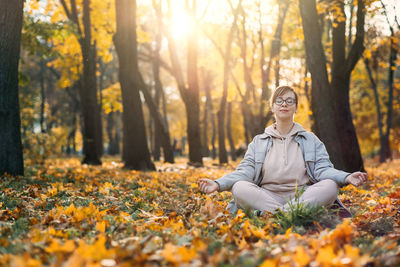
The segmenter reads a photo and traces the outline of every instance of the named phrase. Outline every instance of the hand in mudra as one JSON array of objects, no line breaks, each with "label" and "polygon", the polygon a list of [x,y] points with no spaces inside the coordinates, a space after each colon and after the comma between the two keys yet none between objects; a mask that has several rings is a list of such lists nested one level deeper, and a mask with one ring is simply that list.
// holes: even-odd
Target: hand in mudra
[{"label": "hand in mudra", "polygon": [[203,178],[198,181],[198,184],[201,191],[208,194],[216,191],[219,189],[219,185],[214,181],[209,179]]},{"label": "hand in mudra", "polygon": [[363,184],[367,181],[368,176],[367,173],[359,172],[354,172],[346,177],[346,183],[351,184],[355,186],[359,186]]}]

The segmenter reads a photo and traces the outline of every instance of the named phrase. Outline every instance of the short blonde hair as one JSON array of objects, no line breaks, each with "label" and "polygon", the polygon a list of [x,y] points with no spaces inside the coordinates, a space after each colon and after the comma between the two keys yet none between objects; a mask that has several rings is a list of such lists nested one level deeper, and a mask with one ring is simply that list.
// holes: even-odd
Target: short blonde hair
[{"label": "short blonde hair", "polygon": [[296,92],[292,87],[288,86],[278,86],[274,91],[270,99],[270,108],[272,109],[274,103],[276,99],[277,98],[287,93],[288,92],[293,92],[295,96],[295,102],[297,107],[298,103],[298,96]]}]

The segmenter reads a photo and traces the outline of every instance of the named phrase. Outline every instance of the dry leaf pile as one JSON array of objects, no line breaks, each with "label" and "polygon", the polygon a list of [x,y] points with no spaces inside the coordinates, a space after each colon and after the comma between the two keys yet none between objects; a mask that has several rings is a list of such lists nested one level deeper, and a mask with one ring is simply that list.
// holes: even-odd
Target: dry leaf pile
[{"label": "dry leaf pile", "polygon": [[399,177],[400,161],[367,169],[370,175],[369,183],[361,188],[350,186],[341,189],[340,198],[356,214],[353,218],[340,221],[337,225],[329,228],[316,222],[314,227],[303,229],[290,228],[282,233],[270,213],[259,217],[240,211],[234,218],[224,209],[232,196],[229,192],[206,195],[199,192],[196,181],[204,177],[214,179],[232,171],[233,166],[217,167],[208,162],[201,168],[190,167],[183,163],[172,164],[158,164],[158,172],[143,172],[124,170],[121,164],[110,160],[97,167],[81,165],[77,159],[49,160],[43,167],[27,169],[25,177],[18,178],[5,176],[0,179],[0,266],[135,266],[139,265],[156,266],[170,265],[191,266],[395,266],[400,264],[400,181]]}]

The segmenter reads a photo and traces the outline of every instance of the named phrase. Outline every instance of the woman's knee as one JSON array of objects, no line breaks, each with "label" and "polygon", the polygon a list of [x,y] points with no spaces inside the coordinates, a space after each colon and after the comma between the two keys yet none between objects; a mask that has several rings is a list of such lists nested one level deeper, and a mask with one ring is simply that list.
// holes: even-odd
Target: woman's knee
[{"label": "woman's knee", "polygon": [[232,193],[235,198],[239,198],[243,197],[243,195],[247,194],[248,190],[248,188],[252,186],[253,185],[251,182],[245,181],[239,181],[235,183],[232,188]]},{"label": "woman's knee", "polygon": [[319,182],[320,186],[323,187],[323,192],[324,190],[325,194],[332,196],[336,198],[337,194],[338,194],[339,190],[337,183],[333,180],[329,179],[326,179]]},{"label": "woman's knee", "polygon": [[315,204],[321,205],[325,205],[332,204],[335,200],[337,197],[338,191],[338,187],[335,181],[334,181],[330,179],[326,179],[326,180],[319,181],[319,182],[307,188],[302,197],[304,201]]}]

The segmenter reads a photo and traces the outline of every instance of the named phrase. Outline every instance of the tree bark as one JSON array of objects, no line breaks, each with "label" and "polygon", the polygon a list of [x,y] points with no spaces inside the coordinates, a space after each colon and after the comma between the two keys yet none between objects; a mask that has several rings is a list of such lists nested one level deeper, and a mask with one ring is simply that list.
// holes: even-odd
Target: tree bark
[{"label": "tree bark", "polygon": [[[76,143],[75,139],[76,135],[78,119],[80,107],[80,101],[78,96],[77,89],[79,87],[80,81],[79,79],[72,87],[67,87],[66,90],[67,93],[70,98],[69,105],[70,115],[71,113],[70,122],[70,127],[67,142],[67,147],[66,152],[68,155],[77,153],[76,152]],[[50,128],[48,127],[48,129],[52,129]]]},{"label": "tree bark", "polygon": [[76,152],[75,139],[77,127],[76,128],[77,122],[77,116],[75,111],[72,111],[71,113],[70,124],[70,128],[67,139],[67,143],[66,154],[68,155],[75,154]]},{"label": "tree bark", "polygon": [[[364,35],[364,18],[365,14],[363,0],[358,1],[357,12],[357,29],[355,41],[346,57],[346,22],[336,22],[338,25],[332,29],[332,63],[331,82],[334,98],[334,116],[336,123],[336,127],[341,147],[343,162],[343,166],[337,165],[338,168],[348,171],[355,171],[364,170],[364,166],[358,141],[354,125],[352,119],[352,115],[350,107],[350,99],[349,97],[351,73],[362,54],[364,49],[363,43]],[[340,2],[340,7],[344,15],[344,2]]]},{"label": "tree bark", "polygon": [[98,105],[96,71],[96,49],[95,45],[92,41],[91,34],[90,0],[82,0],[83,10],[82,18],[83,30],[81,28],[79,17],[75,0],[70,0],[70,9],[66,4],[65,0],[60,0],[63,6],[68,18],[75,24],[78,32],[78,39],[82,53],[83,63],[82,85],[79,88],[79,94],[81,101],[81,106],[83,122],[83,149],[84,157],[82,163],[94,165],[102,164],[100,160],[102,153],[102,133],[101,118]]},{"label": "tree bark", "polygon": [[40,125],[41,133],[45,133],[46,131],[45,126],[44,128],[45,117],[44,119],[45,107],[46,98],[45,87],[45,68],[44,64],[45,64],[43,59],[40,59],[40,82],[41,96],[40,115]]},{"label": "tree bark", "polygon": [[109,141],[109,143],[107,151],[109,155],[115,155],[119,153],[118,144],[116,138],[117,131],[116,116],[116,112],[114,111],[107,114],[107,133]]},{"label": "tree bark", "polygon": [[226,124],[228,139],[230,147],[230,151],[231,159],[232,161],[236,160],[236,151],[235,146],[233,141],[231,125],[232,106],[232,102],[229,102],[228,105],[227,110],[228,114],[227,119],[227,126]]},{"label": "tree bark", "polygon": [[208,137],[209,123],[209,113],[210,113],[212,109],[209,108],[211,104],[211,108],[212,108],[212,103],[210,103],[211,99],[209,99],[210,91],[211,76],[203,67],[201,70],[202,82],[206,97],[206,100],[204,104],[203,115],[203,120],[202,124],[203,126],[202,130],[203,132],[202,143],[203,147],[202,156],[207,158],[210,154]]},{"label": "tree bark", "polygon": [[[168,47],[171,60],[172,70],[173,75],[177,83],[178,89],[185,106],[187,123],[187,135],[189,146],[189,160],[192,165],[202,165],[201,145],[200,134],[200,124],[199,91],[197,73],[197,57],[198,51],[197,34],[194,30],[190,32],[187,39],[187,75],[188,85],[186,85],[180,61],[179,62],[175,40],[165,27],[164,29],[168,39]],[[196,11],[196,1],[193,0],[193,4],[189,11],[191,17],[195,17]],[[169,12],[171,11],[171,4],[168,0]]]},{"label": "tree bark", "polygon": [[233,11],[234,18],[225,44],[223,81],[223,91],[222,96],[220,101],[220,105],[219,109],[217,113],[218,125],[218,134],[219,156],[219,164],[227,163],[228,161],[227,153],[225,143],[225,116],[227,99],[228,89],[229,76],[231,71],[231,52],[233,39],[235,31],[237,27],[238,10],[241,5],[241,0],[240,0],[236,9],[231,6],[231,8]]},{"label": "tree bark", "polygon": [[[159,135],[160,137],[160,131],[157,126],[157,125],[154,120],[153,125],[154,130],[153,143],[153,147],[152,151],[153,155],[155,161],[159,161],[161,157],[161,145]],[[154,98],[156,106],[159,107],[160,105],[160,94],[156,90]]]},{"label": "tree bark", "polygon": [[125,163],[125,167],[138,170],[147,170],[145,169],[155,170],[155,167],[150,158],[146,137],[145,126],[139,89],[142,84],[138,66],[136,28],[136,1],[122,0],[116,0],[116,13],[117,31],[114,37],[114,41],[119,61],[119,78],[121,86],[123,107],[123,112],[122,116],[123,122],[123,153],[122,158]]},{"label": "tree bark", "polygon": [[158,109],[158,107],[155,103],[140,73],[139,71],[138,75],[140,87],[141,92],[142,92],[152,117],[159,131],[160,135],[160,141],[163,148],[164,156],[166,162],[174,163],[174,159],[172,145],[171,146],[169,131],[164,119]]},{"label": "tree bark", "polygon": [[385,160],[382,156],[382,148],[384,145],[384,141],[383,124],[381,108],[379,98],[378,90],[377,85],[373,76],[371,68],[369,64],[369,60],[365,58],[364,59],[364,63],[367,70],[368,76],[374,93],[374,97],[377,110],[376,112],[377,114],[377,121],[379,133],[380,147],[380,162],[386,161]]},{"label": "tree bark", "polygon": [[[188,80],[187,109],[191,111],[187,115],[187,121],[188,129],[187,129],[189,149],[189,158],[192,163],[196,165],[203,165],[202,161],[201,148],[202,150],[200,131],[200,116],[199,95],[198,72],[197,66],[198,56],[198,40],[197,31],[194,30],[189,32],[187,39],[187,76]],[[190,7],[188,4],[188,0],[187,1],[187,7],[189,15],[193,18],[197,17],[196,16],[196,0],[192,0],[192,4]]]},{"label": "tree bark", "polygon": [[[155,85],[155,104],[152,110],[149,105],[150,110],[155,121],[154,125],[155,127],[155,149],[156,151],[155,158],[160,158],[160,147],[163,147],[164,162],[174,163],[174,157],[173,150],[170,137],[166,111],[166,102],[160,75],[161,56],[160,53],[162,42],[162,30],[161,3],[158,4],[153,1],[153,5],[156,10],[157,15],[157,19],[158,31],[156,35],[156,46],[153,52],[154,56],[153,65],[153,73]],[[160,100],[164,101],[163,102],[163,110],[164,116],[161,115],[160,108]]]},{"label": "tree bark", "polygon": [[24,169],[20,125],[21,127],[18,92],[18,69],[23,13],[23,0],[0,0],[0,175],[7,173],[13,175],[24,175]]},{"label": "tree bark", "polygon": [[388,81],[387,79],[388,87],[388,100],[387,107],[388,109],[386,119],[386,130],[382,141],[380,155],[380,162],[384,162],[387,159],[391,159],[392,155],[390,145],[390,141],[389,139],[392,126],[393,101],[394,81],[394,74],[395,64],[397,56],[397,52],[395,48],[394,38],[396,38],[393,30],[390,37],[390,51],[389,58]]},{"label": "tree bark", "polygon": [[[363,163],[354,125],[353,124],[349,101],[349,90],[351,73],[360,57],[364,49],[363,45],[364,29],[364,6],[363,1],[358,1],[357,12],[357,30],[356,37],[346,58],[346,53],[345,22],[336,21],[337,26],[332,28],[332,63],[331,82],[329,82],[325,56],[321,40],[321,28],[319,24],[315,0],[300,0],[300,10],[302,19],[307,62],[312,78],[312,109],[315,120],[316,133],[324,142],[336,168],[351,172],[365,169]],[[339,5],[343,12],[343,2],[338,2]]]},{"label": "tree bark", "polygon": [[[392,158],[392,155],[390,145],[390,133],[392,126],[393,101],[394,83],[394,71],[396,67],[396,61],[398,52],[396,46],[395,40],[396,36],[395,37],[395,32],[389,21],[388,16],[386,11],[386,7],[382,0],[380,1],[384,9],[384,13],[391,32],[390,39],[389,57],[388,80],[387,78],[388,92],[387,112],[386,121],[386,130],[382,138],[381,142],[380,159],[380,163]],[[400,25],[399,25],[396,16],[396,22],[399,29]]]},{"label": "tree bark", "polygon": [[[216,131],[215,118],[213,105],[212,101],[211,90],[212,79],[210,74],[205,72],[204,87],[206,98],[206,108],[209,114],[210,114],[211,128],[212,133],[211,134],[211,145],[212,147],[211,156],[214,160],[216,157],[216,145],[215,147]],[[207,151],[208,149],[208,141],[205,141],[204,146],[206,146]],[[208,133],[204,132],[204,136]],[[203,127],[206,128],[206,126]],[[206,140],[206,138],[203,139]]]}]

